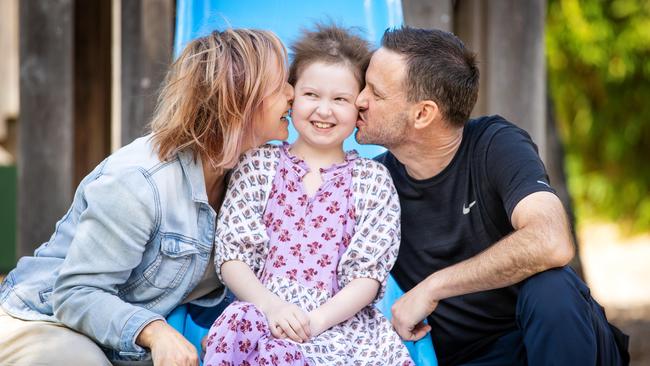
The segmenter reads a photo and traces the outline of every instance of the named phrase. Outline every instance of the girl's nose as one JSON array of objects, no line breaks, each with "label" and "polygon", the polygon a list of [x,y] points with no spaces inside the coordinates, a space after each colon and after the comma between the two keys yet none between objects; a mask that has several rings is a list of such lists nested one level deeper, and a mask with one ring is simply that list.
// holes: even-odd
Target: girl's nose
[{"label": "girl's nose", "polygon": [[324,117],[329,117],[332,113],[331,109],[328,103],[324,102],[320,102],[318,106],[316,111],[319,116]]}]

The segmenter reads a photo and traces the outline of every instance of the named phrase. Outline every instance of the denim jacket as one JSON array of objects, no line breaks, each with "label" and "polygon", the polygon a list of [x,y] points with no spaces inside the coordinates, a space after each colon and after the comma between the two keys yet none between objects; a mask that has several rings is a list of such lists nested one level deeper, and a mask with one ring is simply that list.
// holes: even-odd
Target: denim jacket
[{"label": "denim jacket", "polygon": [[[191,152],[182,152],[170,161],[161,161],[153,150],[151,136],[145,136],[124,147],[106,159],[79,183],[71,208],[58,223],[51,238],[37,249],[32,257],[22,257],[0,286],[0,304],[7,313],[19,319],[59,322],[93,338],[116,358],[138,360],[148,354],[134,342],[141,329],[154,320],[161,319],[182,302],[203,276],[213,249],[216,214],[208,203],[201,161],[193,158]],[[192,303],[212,307],[221,301],[225,292],[220,289]]]}]

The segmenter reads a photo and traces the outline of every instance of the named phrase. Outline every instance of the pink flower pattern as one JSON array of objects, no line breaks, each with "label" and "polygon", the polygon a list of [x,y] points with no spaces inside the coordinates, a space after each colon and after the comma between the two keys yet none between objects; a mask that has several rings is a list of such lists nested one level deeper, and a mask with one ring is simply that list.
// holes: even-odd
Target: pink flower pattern
[{"label": "pink flower pattern", "polygon": [[[287,145],[279,148],[260,148],[254,166],[263,166],[264,160],[277,155],[276,173],[267,187],[268,199],[256,220],[265,229],[265,233],[246,233],[251,226],[247,213],[256,211],[249,207],[241,208],[241,201],[231,203],[228,198],[244,196],[243,192],[230,192],[245,189],[259,191],[260,187],[250,186],[258,179],[246,179],[246,175],[256,174],[252,169],[246,174],[240,174],[242,162],[232,175],[238,184],[231,183],[221,212],[234,212],[233,216],[220,215],[217,233],[227,245],[217,245],[217,262],[219,266],[227,258],[242,260],[251,266],[266,287],[284,300],[296,304],[308,313],[324,303],[359,273],[364,277],[376,278],[383,283],[395,259],[399,241],[399,208],[395,193],[386,171],[376,163],[363,159],[361,165],[355,153],[348,153],[345,162],[320,171],[324,182],[312,198],[305,193],[302,180],[308,169],[305,163],[290,153]],[[225,310],[210,329],[204,365],[210,366],[231,364],[236,365],[413,365],[405,347],[386,319],[372,306],[366,307],[355,316],[305,343],[300,344],[287,340],[273,338],[271,334],[264,314],[251,303],[236,301]],[[355,212],[355,197],[352,187],[355,179],[367,179],[363,186],[370,192],[374,183],[380,191],[365,194],[369,202],[359,207],[375,207],[379,204],[390,204],[387,217],[367,219],[384,228],[359,227],[359,219]],[[380,201],[380,192],[392,199],[387,203],[369,201]],[[259,267],[255,267],[258,253],[265,253]],[[265,234],[268,241],[256,242],[253,238],[263,238]],[[362,232],[371,237],[355,239]],[[249,223],[239,228],[231,223]],[[240,242],[228,242],[237,235]],[[259,245],[263,245],[267,248],[258,252]],[[365,172],[368,167],[378,171]],[[224,228],[224,233],[219,234],[219,228]]]}]

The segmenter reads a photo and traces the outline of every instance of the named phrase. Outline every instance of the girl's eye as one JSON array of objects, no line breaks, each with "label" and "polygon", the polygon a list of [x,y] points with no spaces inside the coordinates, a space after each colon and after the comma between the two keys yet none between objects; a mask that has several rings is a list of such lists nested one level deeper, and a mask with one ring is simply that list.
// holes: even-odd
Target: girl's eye
[{"label": "girl's eye", "polygon": [[307,92],[303,95],[310,97],[316,97],[316,94],[311,92]]},{"label": "girl's eye", "polygon": [[342,102],[347,102],[347,99],[342,97],[337,97],[339,98],[335,98],[335,101]]}]

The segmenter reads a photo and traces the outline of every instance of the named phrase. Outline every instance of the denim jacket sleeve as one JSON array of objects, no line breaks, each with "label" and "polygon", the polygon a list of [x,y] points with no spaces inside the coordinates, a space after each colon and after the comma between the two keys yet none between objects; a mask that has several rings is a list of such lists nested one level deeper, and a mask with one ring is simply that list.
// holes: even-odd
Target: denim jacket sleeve
[{"label": "denim jacket sleeve", "polygon": [[140,264],[145,247],[159,228],[161,211],[156,187],[145,170],[134,168],[115,175],[101,175],[83,189],[86,207],[80,216],[75,235],[54,286],[52,298],[54,314],[63,324],[91,337],[99,343],[115,350],[125,356],[143,356],[146,351],[135,343],[135,339],[144,326],[163,317],[146,309],[122,301],[118,296],[118,286],[126,282],[134,268]]}]

